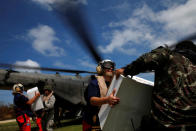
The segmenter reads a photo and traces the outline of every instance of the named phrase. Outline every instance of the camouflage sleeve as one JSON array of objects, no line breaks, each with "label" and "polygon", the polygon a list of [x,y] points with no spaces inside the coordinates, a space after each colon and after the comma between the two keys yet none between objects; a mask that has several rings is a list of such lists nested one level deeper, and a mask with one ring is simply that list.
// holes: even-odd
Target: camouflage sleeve
[{"label": "camouflage sleeve", "polygon": [[53,108],[55,103],[55,98],[53,94],[48,101],[44,101],[46,102],[44,103],[46,108],[49,109]]},{"label": "camouflage sleeve", "polygon": [[145,54],[141,56],[136,60],[129,64],[125,67],[124,66],[125,71],[124,69],[124,74],[125,76],[129,75],[133,76],[134,75],[140,74],[138,73],[142,72],[156,70],[157,68],[166,62],[169,58],[169,49],[167,48],[159,47],[155,49],[150,52]]}]

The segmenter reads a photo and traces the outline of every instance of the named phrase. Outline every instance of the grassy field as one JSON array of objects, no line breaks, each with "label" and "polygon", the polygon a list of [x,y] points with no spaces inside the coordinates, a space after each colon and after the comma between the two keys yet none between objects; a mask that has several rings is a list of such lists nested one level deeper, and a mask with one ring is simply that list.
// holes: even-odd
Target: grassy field
[{"label": "grassy field", "polygon": [[54,131],[82,131],[82,125],[71,125],[69,126],[68,126],[60,128],[55,129]]},{"label": "grassy field", "polygon": [[[73,126],[72,123],[69,119],[69,121],[63,121],[62,124],[63,126],[60,128],[54,128],[54,131],[82,131],[82,125],[79,123],[73,123]],[[16,122],[7,122],[9,123],[0,124],[0,131],[17,131],[19,130],[18,126]],[[33,122],[31,122],[32,131],[37,131],[37,127],[35,123]]]}]

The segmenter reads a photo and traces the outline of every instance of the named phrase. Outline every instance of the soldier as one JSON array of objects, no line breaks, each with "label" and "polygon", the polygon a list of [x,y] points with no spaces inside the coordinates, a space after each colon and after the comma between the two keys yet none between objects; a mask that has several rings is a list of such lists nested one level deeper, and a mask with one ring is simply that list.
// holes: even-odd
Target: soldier
[{"label": "soldier", "polygon": [[83,131],[100,131],[100,125],[98,115],[99,110],[101,105],[104,104],[109,104],[112,106],[118,103],[120,99],[114,96],[115,90],[108,96],[106,96],[106,94],[108,90],[108,88],[112,80],[114,73],[115,63],[110,60],[104,60],[100,62],[97,68],[98,76],[94,76],[90,82],[86,90],[84,95],[87,102],[87,105],[84,113],[83,122]]},{"label": "soldier", "polygon": [[55,98],[53,94],[52,87],[53,86],[47,85],[45,86],[44,87],[44,95],[42,95],[42,98],[44,106],[44,111],[42,121],[42,125],[43,131],[51,131],[53,130],[52,127],[54,123],[54,110]]},{"label": "soldier", "polygon": [[31,99],[29,100],[26,96],[25,97],[23,93],[24,89],[24,86],[22,84],[18,83],[19,84],[14,84],[13,88],[14,102],[13,100],[14,106],[14,108],[16,116],[16,120],[19,126],[20,130],[21,131],[31,131],[30,117],[34,116],[33,115],[33,112],[31,110],[31,104],[35,102],[35,101],[40,95],[40,93],[35,93],[35,96]]},{"label": "soldier", "polygon": [[116,70],[116,75],[122,74],[126,76],[129,75],[133,76],[145,71],[150,70],[150,71],[155,70],[155,84],[153,89],[152,100],[152,106],[151,115],[142,122],[143,123],[141,129],[144,130],[155,130],[159,131],[176,130],[180,130],[178,131],[184,130],[191,131],[196,130],[196,64],[196,46],[190,41],[184,41],[177,44],[174,50],[172,50],[167,47],[160,47],[151,51],[150,53],[146,53],[130,64],[123,68]]}]

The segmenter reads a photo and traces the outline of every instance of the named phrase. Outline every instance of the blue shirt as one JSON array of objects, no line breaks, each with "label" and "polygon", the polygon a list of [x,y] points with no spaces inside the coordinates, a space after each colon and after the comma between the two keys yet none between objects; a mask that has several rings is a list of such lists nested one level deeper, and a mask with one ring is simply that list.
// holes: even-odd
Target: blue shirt
[{"label": "blue shirt", "polygon": [[26,104],[29,99],[25,96],[19,93],[18,93],[14,95],[14,103],[13,101],[14,105],[14,109],[16,114],[16,116],[24,115],[22,114],[27,114],[28,116],[32,116],[33,114],[31,110],[31,109],[30,105]]},{"label": "blue shirt", "polygon": [[[93,97],[100,97],[100,91],[97,79],[96,78],[92,78],[92,79],[89,84],[86,90],[85,91],[84,96],[87,103],[87,105],[84,113],[83,120],[89,124],[92,125],[99,125],[99,121],[98,114],[100,107],[98,106],[92,106],[90,103],[90,98]],[[93,119],[94,116],[96,116],[96,121],[94,120]]]}]

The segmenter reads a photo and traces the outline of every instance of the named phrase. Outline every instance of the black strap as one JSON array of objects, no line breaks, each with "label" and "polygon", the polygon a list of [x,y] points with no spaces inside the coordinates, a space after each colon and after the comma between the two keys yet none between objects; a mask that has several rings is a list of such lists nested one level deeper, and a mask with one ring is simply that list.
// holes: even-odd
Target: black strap
[{"label": "black strap", "polygon": [[180,50],[173,50],[176,52],[180,54],[181,54],[187,58],[194,64],[196,64],[196,52],[193,51],[188,49],[182,49]]}]

